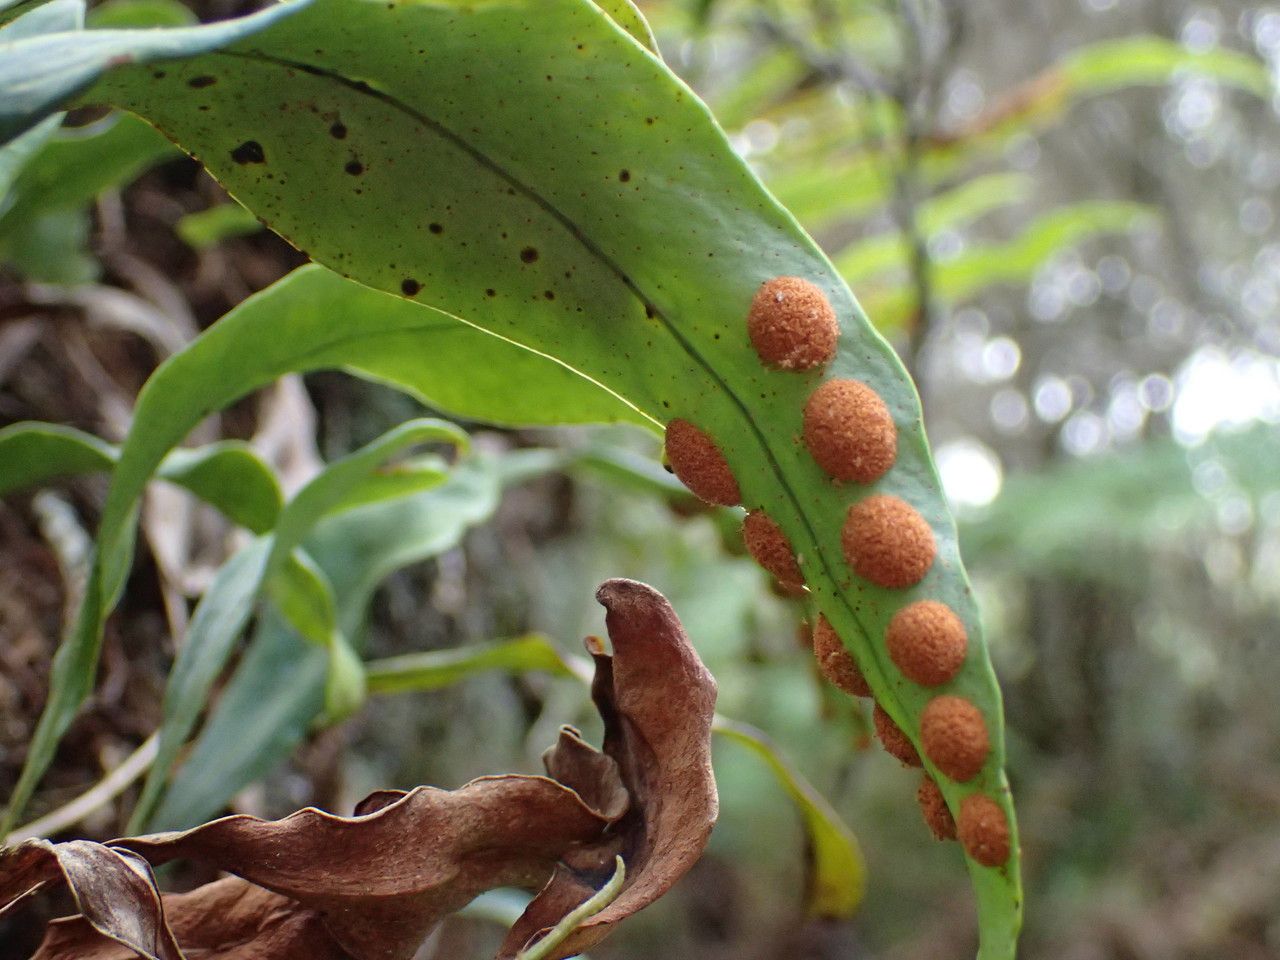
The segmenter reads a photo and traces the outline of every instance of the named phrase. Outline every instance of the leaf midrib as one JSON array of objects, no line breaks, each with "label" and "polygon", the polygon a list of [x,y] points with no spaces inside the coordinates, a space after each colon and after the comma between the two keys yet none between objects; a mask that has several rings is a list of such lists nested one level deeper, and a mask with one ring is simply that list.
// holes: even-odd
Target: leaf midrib
[{"label": "leaf midrib", "polygon": [[[251,60],[289,70],[295,70],[336,83],[359,95],[370,97],[411,118],[468,156],[536,205],[555,221],[594,258],[619,280],[663,327],[695,364],[705,372],[739,411],[798,516],[815,548],[814,552],[828,579],[834,584],[839,582],[828,566],[825,554],[819,547],[820,542],[797,493],[793,490],[768,440],[745,403],[687,337],[676,327],[667,313],[648,296],[622,266],[607,253],[563,210],[492,157],[439,121],[391,94],[379,89],[367,81],[354,79],[332,69],[263,52],[223,50],[212,55]],[[843,594],[837,589],[837,594],[866,637],[870,636],[856,610],[843,599]]]}]

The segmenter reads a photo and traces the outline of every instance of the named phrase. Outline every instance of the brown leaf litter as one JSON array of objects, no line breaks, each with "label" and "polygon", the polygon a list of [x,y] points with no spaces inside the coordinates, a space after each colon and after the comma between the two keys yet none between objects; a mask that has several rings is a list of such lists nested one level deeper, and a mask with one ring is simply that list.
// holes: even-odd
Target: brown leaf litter
[{"label": "brown leaf litter", "polygon": [[[0,913],[16,909],[27,896],[50,884],[66,884],[81,912],[50,924],[34,960],[126,960],[138,956],[163,960],[410,960],[435,925],[485,890],[506,886],[540,891],[507,936],[497,958],[512,959],[598,890],[612,875],[615,855],[622,855],[628,870],[620,895],[552,951],[552,960],[571,956],[600,941],[616,924],[664,894],[699,859],[717,815],[717,799],[710,763],[710,736],[716,683],[696,655],[670,605],[657,591],[634,581],[610,580],[598,590],[614,652],[611,657],[594,637],[587,644],[597,667],[591,693],[605,724],[603,753],[588,745],[572,727],[563,727],[557,744],[543,756],[548,776],[505,775],[480,778],[456,790],[379,791],[362,801],[351,818],[306,808],[276,822],[232,815],[186,831],[96,843],[29,841],[0,851]],[[149,867],[177,859],[192,860],[234,874],[185,894],[160,895]]]}]

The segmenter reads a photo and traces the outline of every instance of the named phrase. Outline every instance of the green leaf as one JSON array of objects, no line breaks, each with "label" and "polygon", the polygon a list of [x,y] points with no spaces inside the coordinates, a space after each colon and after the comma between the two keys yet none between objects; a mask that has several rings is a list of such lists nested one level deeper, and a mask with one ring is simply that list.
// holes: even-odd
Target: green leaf
[{"label": "green leaf", "polygon": [[[139,831],[145,826],[156,805],[179,748],[189,734],[234,643],[244,627],[264,586],[279,612],[292,630],[327,654],[325,713],[335,720],[356,710],[364,698],[363,668],[350,646],[338,617],[335,593],[325,573],[305,551],[296,547],[318,520],[335,512],[369,479],[370,472],[405,448],[429,440],[444,439],[461,444],[466,436],[450,425],[435,421],[411,421],[323,470],[280,511],[278,488],[271,477],[275,508],[269,515],[277,531],[241,550],[225,564],[197,609],[167,686],[158,756],[132,821]],[[178,462],[175,475],[187,479],[200,474],[212,458],[199,456],[206,450],[223,457],[245,452],[229,442],[194,451]],[[217,488],[218,471],[204,469],[202,481]],[[232,489],[245,486],[232,475],[220,474]],[[177,456],[188,451],[177,451],[164,461],[166,469]]]},{"label": "green leaf", "polygon": [[60,131],[34,155],[13,184],[13,201],[0,216],[0,256],[22,242],[22,234],[38,216],[54,211],[84,208],[105,190],[128,182],[154,163],[177,154],[172,145],[152,127],[135,117],[117,115],[84,128]]},{"label": "green leaf", "polygon": [[[1239,495],[1255,506],[1280,485],[1280,446],[1273,426],[1264,423],[1238,433],[1218,432],[1190,450],[1169,438],[1148,441],[1133,450],[1058,464],[1040,473],[1011,475],[993,504],[968,519],[961,529],[965,547],[989,569],[1049,573],[1081,580],[1104,580],[1111,588],[1141,585],[1133,571],[1152,564],[1151,553],[1168,548],[1183,553],[1194,530],[1217,536],[1220,496]],[[1198,465],[1208,463],[1223,482],[1219,497],[1201,495],[1192,480]]]},{"label": "green leaf", "polygon": [[269,589],[278,610],[293,629],[305,639],[326,651],[328,660],[325,684],[324,723],[335,723],[357,711],[365,699],[364,667],[339,627],[334,591],[323,571],[304,550],[299,549],[292,552],[272,578]]},{"label": "green leaf", "polygon": [[0,36],[0,45],[52,33],[79,30],[83,28],[85,17],[85,5],[83,0],[54,0],[50,2],[24,3],[20,1],[0,8],[3,15],[0,19],[4,31]]},{"label": "green leaf", "polygon": [[63,114],[56,114],[49,117],[19,137],[0,148],[0,216],[12,201],[10,191],[14,181],[35,155],[61,125]]},{"label": "green leaf", "polygon": [[[958,229],[998,208],[1022,202],[1031,193],[1032,179],[1025,174],[1003,173],[977,177],[932,198],[921,206],[918,213],[919,227],[927,238],[945,229]],[[876,235],[849,245],[833,256],[836,267],[848,283],[854,286],[883,273],[906,270],[910,262],[910,250],[907,242],[898,231]]]},{"label": "green leaf", "polygon": [[1185,72],[1209,76],[1225,84],[1264,98],[1271,96],[1272,82],[1266,65],[1262,60],[1239,51],[1220,47],[1204,52],[1192,52],[1174,40],[1156,36],[1131,36],[1092,44],[1073,51],[1065,57],[1059,69],[1069,88],[1077,94],[1091,94],[1141,84],[1165,84]]},{"label": "green leaf", "polygon": [[[327,652],[300,639],[276,613],[267,613],[240,664],[214,708],[185,764],[180,768],[150,826],[153,830],[191,826],[216,814],[236,792],[271,769],[301,741],[323,710],[330,667]],[[394,570],[437,555],[455,546],[469,529],[489,519],[498,504],[504,487],[560,466],[561,457],[534,450],[509,454],[499,460],[476,456],[459,465],[444,485],[413,496],[367,506],[323,519],[305,545],[333,586],[341,632],[352,639],[360,637],[368,605],[375,587]]]},{"label": "green leaf", "polygon": [[258,539],[240,550],[220,568],[214,580],[197,606],[167,681],[163,702],[163,715],[158,734],[157,753],[132,814],[127,832],[136,833],[144,829],[160,797],[172,767],[206,703],[214,683],[224,668],[237,640],[253,613],[271,545],[271,538]]},{"label": "green leaf", "polygon": [[110,0],[96,7],[88,14],[88,26],[93,29],[137,27],[183,27],[195,25],[197,19],[191,9],[176,0]]},{"label": "green leaf", "polygon": [[252,213],[234,201],[215,206],[205,210],[185,215],[179,219],[175,229],[179,237],[192,248],[198,250],[208,249],[227,239],[252,234],[264,229],[262,225]]},{"label": "green leaf", "polygon": [[[248,445],[237,441],[226,441],[188,450],[175,450],[166,457],[157,474],[162,478],[185,488],[223,512],[228,518],[258,534],[272,527],[282,499],[275,475]],[[113,470],[118,456],[116,448],[93,436],[73,428],[38,422],[22,422],[0,430],[0,496],[15,490],[86,473]]]},{"label": "green leaf", "polygon": [[[1038,270],[1054,256],[1098,236],[1144,228],[1156,222],[1153,208],[1138,203],[1115,201],[1090,201],[1061,207],[1034,220],[1012,241],[972,247],[952,260],[932,265],[933,292],[940,304],[957,304],[974,297],[986,288],[1000,284],[1024,284],[1030,281]],[[914,309],[914,292],[903,288],[893,288],[888,290],[868,291],[867,298],[881,325],[889,327],[905,322]]]},{"label": "green leaf", "polygon": [[[252,15],[212,25],[163,29],[73,30],[45,33],[34,37],[0,38],[0,143],[7,142],[43,120],[68,99],[89,86],[105,70],[123,63],[145,64],[210,51],[250,35],[303,7],[310,0],[290,0]],[[55,0],[47,5],[80,3],[80,0]]]},{"label": "green leaf", "polygon": [[1018,237],[1006,243],[975,248],[951,261],[936,266],[935,280],[940,296],[951,302],[957,302],[971,296],[981,289],[996,283],[1026,283],[1051,256],[1101,234],[1124,232],[1152,224],[1154,220],[1152,208],[1142,204],[1116,201],[1091,201],[1061,207],[1041,216],[1026,227]]},{"label": "green leaf", "polygon": [[336,601],[332,589],[322,571],[304,550],[296,549],[282,562],[272,579],[268,590],[270,598],[289,625],[303,638],[321,648],[326,648],[337,629]]},{"label": "green leaf", "polygon": [[[882,640],[888,619],[908,601],[926,597],[949,604],[966,625],[972,654],[946,690],[970,699],[986,718],[992,749],[983,770],[964,785],[948,780],[927,762],[953,808],[975,791],[994,798],[1016,832],[1004,774],[1004,738],[999,696],[956,545],[956,536],[922,430],[918,398],[897,357],[874,331],[825,256],[762,188],[692,92],[597,8],[580,0],[513,0],[481,4],[317,0],[311,6],[220,52],[172,64],[163,77],[131,64],[112,73],[89,95],[143,114],[203,161],[240,201],[317,260],[382,291],[422,302],[563,362],[659,421],[691,420],[713,437],[735,475],[746,506],[765,509],[789,537],[815,601],[853,652],[886,712],[917,742],[920,714],[934,692],[907,682],[888,658]],[[761,281],[780,275],[806,277],[825,292],[842,324],[841,348],[825,375],[863,381],[879,393],[898,427],[897,464],[873,489],[908,501],[932,531],[938,552],[927,576],[911,589],[887,589],[854,579],[840,544],[845,514],[870,490],[832,484],[796,437],[816,377],[763,368],[744,334],[744,318]],[[982,960],[1011,957],[1020,917],[1017,853],[998,870],[969,861],[982,921]],[[119,494],[107,504],[113,523],[125,515],[128,499]],[[116,546],[104,537],[104,555],[117,564]]]},{"label": "green leaf", "polygon": [[25,487],[41,485],[55,479],[113,469],[117,452],[110,444],[82,431],[59,425],[25,420],[0,430],[0,496]]},{"label": "green leaf", "polygon": [[157,472],[160,478],[183,487],[218,509],[229,519],[255,533],[264,533],[275,525],[283,499],[277,478],[271,469],[246,442],[222,441],[197,448],[175,450],[168,454]]},{"label": "green leaf", "polygon": [[449,422],[432,419],[418,419],[400,425],[356,451],[330,464],[296,493],[281,513],[275,527],[275,541],[269,566],[269,575],[279,568],[289,553],[304,540],[318,520],[327,513],[341,511],[368,500],[359,490],[387,460],[408,448],[428,442],[447,442],[464,449],[469,445],[468,434]]},{"label": "green leaf", "polygon": [[865,891],[866,879],[865,863],[856,838],[822,796],[785,760],[776,747],[763,732],[743,723],[717,717],[712,731],[748,749],[763,761],[792,800],[803,817],[812,852],[810,881],[808,887],[808,908],[811,914],[826,918],[847,918],[857,911]]},{"label": "green leaf", "polygon": [[640,44],[656,56],[660,56],[655,38],[649,25],[639,8],[632,0],[595,0],[595,4],[619,26]]},{"label": "green leaf", "polygon": [[493,670],[515,673],[539,671],[561,676],[573,676],[577,674],[549,639],[541,635],[530,635],[510,640],[451,649],[422,652],[367,662],[365,666],[369,694],[386,694],[433,690],[452,685],[476,673]]}]

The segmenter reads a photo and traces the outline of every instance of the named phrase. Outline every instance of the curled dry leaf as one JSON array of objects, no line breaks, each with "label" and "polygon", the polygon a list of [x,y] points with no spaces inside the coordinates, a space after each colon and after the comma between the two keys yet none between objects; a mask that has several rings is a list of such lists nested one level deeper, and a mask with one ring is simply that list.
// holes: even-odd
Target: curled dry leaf
[{"label": "curled dry leaf", "polygon": [[[716,688],[664,597],[643,584],[613,579],[599,589],[615,656],[589,642],[597,666],[592,694],[606,726],[603,754],[567,726],[544,758],[549,777],[503,776],[480,778],[453,792],[423,786],[409,792],[379,791],[364,800],[351,818],[307,808],[277,822],[233,815],[187,831],[99,843],[30,841],[0,852],[0,903],[6,911],[44,885],[63,880],[80,905],[81,915],[50,924],[37,960],[124,960],[128,958],[236,960],[409,960],[435,924],[485,890],[505,885],[541,890],[509,934],[499,956],[507,959],[552,927],[609,879],[617,853],[627,861],[627,884],[613,903],[582,926],[551,955],[566,958],[599,941],[614,925],[665,893],[700,856],[717,814],[717,800],[710,764],[710,733]],[[183,895],[159,896],[148,867],[183,857],[236,874]]]},{"label": "curled dry leaf", "polygon": [[554,876],[513,927],[497,956],[506,960],[547,932],[559,919],[597,890],[612,872],[613,855],[621,853],[627,866],[626,883],[616,900],[585,923],[551,955],[554,959],[572,956],[600,941],[613,925],[657,899],[679,879],[700,856],[718,813],[718,803],[708,750],[716,689],[715,682],[688,642],[672,608],[656,590],[632,581],[611,579],[598,589],[597,598],[607,610],[606,621],[615,656],[589,646],[597,667],[591,693],[605,724],[604,753],[617,761],[622,781],[631,799],[631,807],[602,840],[560,863]]}]

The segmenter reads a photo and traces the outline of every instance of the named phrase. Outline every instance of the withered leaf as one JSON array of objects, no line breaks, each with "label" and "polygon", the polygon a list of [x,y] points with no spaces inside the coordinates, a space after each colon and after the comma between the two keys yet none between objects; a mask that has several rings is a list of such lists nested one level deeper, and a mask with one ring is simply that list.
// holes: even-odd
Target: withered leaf
[{"label": "withered leaf", "polygon": [[615,654],[591,650],[597,667],[591,694],[605,722],[604,753],[615,760],[632,804],[627,812],[598,844],[569,856],[515,924],[497,957],[506,960],[548,931],[562,916],[592,895],[611,874],[614,853],[621,853],[627,866],[626,884],[615,901],[584,924],[551,955],[556,958],[570,957],[598,942],[619,922],[663,895],[699,858],[716,819],[718,803],[710,757],[710,736],[717,684],[697,656],[671,606],[656,590],[635,581],[617,579],[604,582],[595,596],[606,609],[606,623]]},{"label": "withered leaf", "polygon": [[[616,901],[583,925],[552,955],[566,958],[599,941],[614,925],[663,894],[699,858],[715,819],[718,804],[710,764],[710,733],[716,688],[664,597],[641,583],[612,579],[599,588],[615,655],[592,648],[597,670],[591,694],[605,722],[604,753],[594,750],[569,726],[543,758],[550,777],[512,776],[483,777],[455,790],[378,791],[361,803],[351,818],[307,808],[276,822],[234,815],[182,832],[116,840],[110,843],[30,841],[0,852],[0,903],[6,910],[46,883],[64,881],[75,895],[82,914],[50,925],[37,960],[122,960],[139,955],[157,960],[409,960],[435,924],[488,888],[511,886],[541,890],[515,926],[498,956],[512,957],[594,893],[611,875],[615,853],[627,860],[627,881]],[[236,875],[185,894],[159,897],[148,865],[186,858]]]}]

